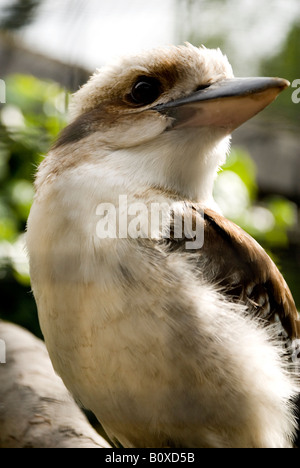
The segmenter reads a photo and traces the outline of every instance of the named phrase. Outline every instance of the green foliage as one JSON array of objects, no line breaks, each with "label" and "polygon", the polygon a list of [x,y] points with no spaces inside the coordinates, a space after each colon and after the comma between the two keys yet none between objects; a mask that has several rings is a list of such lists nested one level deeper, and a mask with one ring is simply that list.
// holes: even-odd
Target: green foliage
[{"label": "green foliage", "polygon": [[0,207],[1,220],[0,231],[2,240],[13,241],[17,238],[18,234],[23,231],[32,201],[33,193],[32,184],[36,167],[42,159],[42,155],[47,152],[58,133],[65,123],[65,93],[58,85],[41,81],[33,77],[17,75],[6,79],[6,105],[2,106],[0,114]]},{"label": "green foliage", "polygon": [[[24,325],[36,332],[38,328],[36,323],[32,318],[35,314],[34,302],[30,294],[30,284],[27,258],[24,248],[24,234],[27,219],[34,194],[33,185],[36,168],[60,131],[65,124],[66,93],[56,84],[39,80],[31,76],[16,75],[6,78],[6,104],[0,106],[0,280],[1,302],[1,316]],[[20,302],[15,292],[23,289],[24,293],[19,295]]]},{"label": "green foliage", "polygon": [[225,216],[231,219],[243,228],[254,237],[269,250],[287,247],[289,242],[288,235],[288,231],[297,224],[297,206],[286,198],[275,195],[258,200],[258,188],[256,180],[256,168],[254,163],[249,154],[243,150],[235,148],[231,152],[226,164],[220,172],[215,184],[215,198],[222,210]]},{"label": "green foliage", "polygon": [[[282,77],[289,80],[292,84],[295,79],[300,79],[300,69],[299,65],[300,49],[300,24],[296,24],[291,30],[287,38],[283,48],[279,52],[276,57],[265,61],[262,67],[262,75],[269,76],[278,76],[279,70]],[[282,93],[280,100],[275,101],[271,109],[266,109],[266,114],[269,119],[272,115],[280,115],[281,120],[283,117],[299,127],[300,119],[299,105],[292,102],[292,93],[296,90],[290,87],[289,92]]]}]

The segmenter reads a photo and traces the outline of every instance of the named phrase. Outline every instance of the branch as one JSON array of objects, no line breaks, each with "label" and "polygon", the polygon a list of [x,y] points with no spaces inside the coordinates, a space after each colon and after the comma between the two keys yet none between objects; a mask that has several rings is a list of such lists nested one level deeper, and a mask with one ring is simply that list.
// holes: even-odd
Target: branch
[{"label": "branch", "polygon": [[21,327],[5,322],[0,321],[0,448],[110,448],[109,444],[94,430],[69,394],[61,380],[54,372],[47,352],[43,342]]}]

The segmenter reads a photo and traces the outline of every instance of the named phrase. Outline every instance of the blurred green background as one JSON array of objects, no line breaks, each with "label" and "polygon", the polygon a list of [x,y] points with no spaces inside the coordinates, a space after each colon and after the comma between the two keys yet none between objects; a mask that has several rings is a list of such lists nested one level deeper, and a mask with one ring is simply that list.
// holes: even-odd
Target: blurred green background
[{"label": "blurred green background", "polygon": [[[93,61],[80,60],[75,53],[75,45],[69,40],[69,61],[63,56],[53,56],[43,44],[43,28],[47,32],[46,14],[51,15],[57,7],[63,19],[68,1],[21,0],[12,2],[0,1],[0,78],[5,81],[6,102],[0,105],[0,316],[24,326],[40,336],[35,304],[31,293],[27,259],[24,247],[24,231],[34,192],[33,184],[36,168],[66,123],[69,92],[74,91],[84,82],[94,67]],[[300,270],[300,238],[299,234],[300,176],[300,104],[293,103],[292,94],[296,89],[290,88],[281,95],[275,103],[234,135],[232,151],[226,165],[220,172],[215,185],[215,197],[225,214],[256,238],[274,258],[284,275],[300,308],[299,274]],[[300,11],[293,0],[266,2],[203,0],[168,0],[167,20],[157,24],[157,31],[153,30],[153,46],[157,45],[162,39],[154,40],[160,29],[168,26],[168,43],[179,43],[189,41],[196,45],[204,44],[208,47],[220,47],[228,56],[237,74],[250,75],[281,76],[292,81],[300,78]],[[82,31],[86,47],[93,49],[94,41],[85,34],[93,15],[93,25],[107,10],[107,2],[97,1],[88,16],[84,2],[74,0],[77,7],[62,23],[52,18],[52,37],[60,34],[63,48],[63,27],[67,24],[66,37],[76,23],[76,31]],[[147,26],[148,9],[143,15],[143,2],[129,1],[127,6],[133,15],[138,13]],[[111,4],[110,21],[118,20],[118,0],[113,0]],[[38,50],[34,49],[31,33],[35,28],[41,39]],[[98,43],[99,59],[98,66],[102,65],[101,47],[107,49],[107,43]],[[152,9],[158,9],[161,2],[153,1]],[[126,29],[118,38],[121,45]],[[140,42],[137,34],[135,42]]]}]

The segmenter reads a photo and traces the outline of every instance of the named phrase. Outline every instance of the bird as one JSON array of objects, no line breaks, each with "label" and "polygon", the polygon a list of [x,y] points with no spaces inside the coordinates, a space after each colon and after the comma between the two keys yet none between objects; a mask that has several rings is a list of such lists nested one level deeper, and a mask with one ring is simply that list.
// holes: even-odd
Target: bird
[{"label": "bird", "polygon": [[300,334],[299,317],[291,292],[277,267],[259,244],[239,227],[223,216],[213,197],[214,181],[229,152],[232,132],[271,103],[290,84],[282,78],[236,78],[227,57],[220,50],[186,44],[178,46],[168,45],[118,58],[98,70],[71,98],[70,120],[39,167],[35,182],[35,196],[28,220],[26,234],[32,289],[37,305],[41,328],[53,366],[77,401],[95,414],[112,442],[117,446],[133,448],[292,448],[296,429],[295,400],[299,392],[297,380],[283,342],[294,342]]}]

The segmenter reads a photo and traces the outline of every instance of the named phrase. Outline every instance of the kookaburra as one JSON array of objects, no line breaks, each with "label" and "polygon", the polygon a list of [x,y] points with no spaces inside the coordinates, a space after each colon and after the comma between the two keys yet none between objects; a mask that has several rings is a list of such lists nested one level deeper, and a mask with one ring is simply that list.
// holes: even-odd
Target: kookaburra
[{"label": "kookaburra", "polygon": [[[76,399],[95,414],[113,441],[125,447],[292,447],[295,427],[293,400],[298,390],[278,335],[284,331],[293,341],[300,331],[296,307],[286,282],[264,250],[244,231],[221,215],[211,195],[218,168],[225,162],[232,131],[271,103],[289,83],[279,78],[235,78],[228,60],[220,51],[187,45],[160,48],[118,60],[98,71],[73,97],[70,122],[40,166],[36,177],[36,194],[29,218],[27,236],[33,292],[37,303],[41,327],[54,368]],[[154,228],[150,230],[152,209],[164,206]],[[197,225],[205,241],[194,244]]]}]

